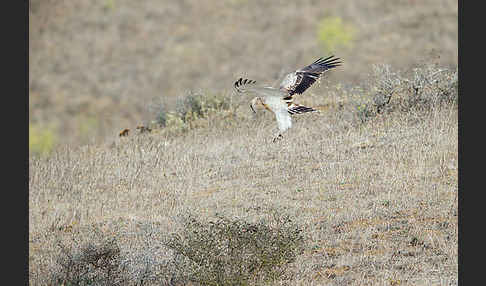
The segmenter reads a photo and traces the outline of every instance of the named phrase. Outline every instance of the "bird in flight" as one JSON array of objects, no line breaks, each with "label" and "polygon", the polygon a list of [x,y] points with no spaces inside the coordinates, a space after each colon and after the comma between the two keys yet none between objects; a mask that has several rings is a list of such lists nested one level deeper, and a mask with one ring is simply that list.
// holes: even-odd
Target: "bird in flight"
[{"label": "bird in flight", "polygon": [[292,126],[291,115],[317,111],[315,109],[294,103],[293,98],[293,94],[302,94],[326,71],[330,69],[341,65],[340,59],[333,56],[325,58],[320,58],[311,64],[303,68],[297,70],[286,75],[280,84],[279,88],[271,87],[260,87],[255,85],[256,81],[248,79],[239,78],[234,84],[235,89],[240,93],[255,93],[257,96],[251,100],[250,108],[256,113],[254,106],[259,103],[263,105],[268,110],[275,114],[279,130],[278,135],[272,140],[275,141],[283,137],[282,134]]}]

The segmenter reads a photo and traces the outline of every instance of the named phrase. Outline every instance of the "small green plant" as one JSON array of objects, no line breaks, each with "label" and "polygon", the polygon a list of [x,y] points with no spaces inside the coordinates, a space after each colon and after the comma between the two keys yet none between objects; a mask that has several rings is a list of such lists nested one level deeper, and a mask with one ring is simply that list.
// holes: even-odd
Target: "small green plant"
[{"label": "small green plant", "polygon": [[185,123],[184,119],[181,118],[179,114],[172,112],[167,112],[165,116],[166,116],[165,125],[163,126],[165,126],[172,129],[176,131],[183,131],[188,129],[188,127]]},{"label": "small green plant", "polygon": [[103,7],[105,11],[110,11],[114,9],[115,7],[115,0],[105,0]]},{"label": "small green plant", "polygon": [[57,136],[52,128],[41,127],[40,125],[34,124],[29,124],[29,153],[34,154],[44,155],[50,153],[53,149],[57,141]]},{"label": "small green plant", "polygon": [[232,220],[218,215],[216,220],[205,222],[201,221],[190,215],[185,222],[184,229],[182,233],[172,235],[166,245],[176,253],[174,259],[181,281],[195,282],[205,285],[251,285],[257,282],[270,282],[282,278],[289,263],[292,263],[303,250],[304,241],[301,229],[297,226],[286,216],[280,216],[272,226],[268,222],[251,223],[236,219]]},{"label": "small green plant", "polygon": [[212,112],[216,112],[230,109],[230,99],[226,96],[218,94],[207,93],[203,98],[202,96],[202,106],[203,112],[206,116],[207,115]]},{"label": "small green plant", "polygon": [[202,95],[195,93],[191,92],[186,95],[178,99],[176,105],[176,111],[180,118],[185,122],[199,117],[203,117],[203,110]]},{"label": "small green plant", "polygon": [[319,44],[320,44],[325,52],[331,52],[336,50],[337,48],[342,47],[347,48],[352,46],[352,42],[354,38],[355,32],[355,28],[350,24],[345,24],[340,17],[326,17],[321,20],[318,25],[318,29],[317,34]]},{"label": "small green plant", "polygon": [[167,120],[167,112],[164,106],[161,106],[158,111],[156,115],[156,117],[155,121],[158,125],[162,127],[166,126]]}]

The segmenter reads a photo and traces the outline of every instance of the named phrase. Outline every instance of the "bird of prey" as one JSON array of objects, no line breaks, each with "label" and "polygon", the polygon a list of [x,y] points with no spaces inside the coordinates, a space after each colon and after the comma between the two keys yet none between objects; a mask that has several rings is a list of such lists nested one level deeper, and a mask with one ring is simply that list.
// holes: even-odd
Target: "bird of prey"
[{"label": "bird of prey", "polygon": [[248,79],[239,78],[234,84],[235,89],[240,93],[255,93],[257,96],[251,100],[250,108],[256,113],[254,107],[257,103],[261,104],[268,110],[275,114],[278,125],[279,131],[273,141],[283,138],[282,134],[291,127],[291,115],[317,111],[313,108],[300,105],[293,102],[293,94],[303,94],[325,71],[341,65],[340,59],[332,55],[326,58],[320,58],[311,64],[303,68],[297,70],[286,75],[278,88],[272,87],[260,87],[255,85],[256,81]]}]

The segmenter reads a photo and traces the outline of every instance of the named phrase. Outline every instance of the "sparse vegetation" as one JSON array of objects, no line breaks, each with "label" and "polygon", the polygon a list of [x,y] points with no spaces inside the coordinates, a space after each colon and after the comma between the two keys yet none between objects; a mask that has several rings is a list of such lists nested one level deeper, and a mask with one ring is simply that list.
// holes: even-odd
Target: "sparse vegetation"
[{"label": "sparse vegetation", "polygon": [[392,71],[390,65],[373,65],[373,76],[370,83],[369,88],[365,93],[372,96],[364,96],[364,103],[357,104],[357,114],[360,119],[364,121],[379,114],[388,113],[396,111],[403,112],[409,112],[421,110],[430,110],[441,107],[445,104],[450,105],[457,105],[458,91],[458,74],[457,69],[453,70],[449,69],[439,68],[430,64],[426,66],[414,68],[411,76],[405,77],[396,72]]},{"label": "sparse vegetation", "polygon": [[[76,2],[31,0],[29,18],[29,120],[29,285],[455,285],[458,281],[457,242],[458,151],[457,2],[446,0],[418,1],[412,7],[408,1],[301,1],[297,2],[255,1],[146,1],[140,6],[126,0]],[[235,78],[246,75],[269,84],[280,75],[322,55],[323,50],[336,50],[344,64],[294,100],[321,111],[294,117],[293,126],[277,144],[270,141],[276,128],[274,116],[267,112],[251,113],[247,97],[231,93]],[[332,31],[353,36],[332,38]],[[118,136],[126,128],[128,136]]]},{"label": "sparse vegetation", "polygon": [[52,127],[43,127],[39,125],[35,124],[29,124],[29,151],[33,156],[33,154],[40,155],[46,155],[50,153],[54,148],[57,141],[57,137],[55,132]]},{"label": "sparse vegetation", "polygon": [[162,127],[166,126],[167,120],[167,112],[163,105],[157,111],[155,121],[158,125]]},{"label": "sparse vegetation", "polygon": [[177,133],[187,131],[194,127],[198,126],[197,122],[204,120],[212,120],[214,117],[221,116],[225,117],[230,114],[234,114],[234,107],[231,106],[231,99],[227,96],[219,94],[203,93],[198,93],[190,91],[176,100],[176,104],[174,110],[168,110],[163,103],[152,104],[150,109],[155,114],[155,118],[152,122],[157,124],[159,128],[165,129],[164,131]]},{"label": "sparse vegetation", "polygon": [[[428,284],[440,281],[454,283],[457,279],[457,106],[454,73],[444,72],[443,76],[451,80],[450,85],[439,82],[426,86],[422,96],[440,96],[451,100],[420,101],[419,108],[400,109],[401,105],[392,98],[381,114],[366,117],[367,124],[355,124],[357,89],[333,88],[329,97],[310,96],[310,106],[329,106],[320,113],[295,118],[294,127],[280,144],[270,144],[267,139],[274,126],[274,117],[263,114],[255,121],[250,117],[233,125],[203,124],[172,136],[161,131],[172,128],[167,126],[146,136],[129,136],[108,146],[95,146],[57,151],[47,158],[35,157],[29,161],[30,243],[30,263],[31,283],[37,285],[51,281],[52,265],[65,265],[55,272],[57,281],[73,281],[82,285],[100,276],[99,284],[114,279],[125,279],[123,285],[168,285],[176,283],[191,283],[195,285],[276,285],[286,283],[301,285],[330,283],[357,284],[362,283],[377,284],[390,282]],[[89,234],[84,226],[96,222],[111,237],[116,237],[118,267],[125,270],[108,279],[104,267],[97,268],[81,254],[90,249],[102,249],[104,239],[91,240],[92,247],[70,240],[68,236],[83,237]],[[386,68],[367,89],[369,98],[397,74]],[[219,118],[219,112],[190,122],[193,123]],[[58,239],[70,250],[58,253]],[[177,218],[186,213],[194,214],[182,222]],[[400,77],[399,87],[406,86],[407,77]],[[407,97],[399,98],[408,104]],[[328,100],[341,100],[332,104]],[[449,85],[450,93],[444,91]]]},{"label": "sparse vegetation", "polygon": [[264,222],[250,223],[236,219],[232,220],[220,216],[215,220],[203,223],[194,217],[190,217],[185,221],[183,233],[173,235],[168,241],[166,245],[176,252],[174,259],[176,269],[180,276],[177,280],[196,282],[202,285],[253,285],[264,282],[266,284],[283,278],[288,264],[294,262],[297,255],[301,254],[304,248],[304,241],[301,228],[292,224],[290,218],[283,216],[277,216],[273,226]]},{"label": "sparse vegetation", "polygon": [[[308,0],[294,2],[264,1],[256,5],[255,1],[222,1],[208,0],[192,2],[176,1],[168,3],[152,0],[146,0],[143,5],[134,6],[130,0],[85,1],[74,4],[57,0],[46,1],[32,0],[30,4],[29,25],[29,123],[58,126],[58,146],[81,146],[88,143],[112,140],[120,130],[156,120],[162,127],[165,123],[164,111],[158,113],[148,112],[147,102],[162,98],[166,112],[175,112],[177,98],[186,96],[186,91],[202,91],[203,95],[226,93],[232,90],[232,83],[240,76],[246,75],[264,84],[271,84],[281,74],[331,52],[344,60],[344,66],[327,74],[326,81],[330,87],[339,82],[348,85],[362,85],[373,64],[390,64],[394,69],[408,70],[434,58],[441,68],[454,68],[457,64],[458,9],[456,0],[419,1],[410,6],[409,0],[395,1],[346,1],[332,0],[323,2]],[[97,126],[86,133],[79,128],[78,115],[87,113],[97,119]],[[326,85],[313,87],[312,92],[322,94],[327,92]]]},{"label": "sparse vegetation", "polygon": [[124,270],[121,265],[120,256],[120,250],[115,240],[101,242],[97,241],[83,245],[78,249],[71,250],[66,248],[62,243],[58,243],[61,250],[61,254],[57,259],[60,269],[52,274],[52,278],[53,284],[60,285],[126,285],[127,279],[124,275]]},{"label": "sparse vegetation", "polygon": [[214,112],[219,112],[227,110],[230,108],[229,99],[230,98],[219,95],[215,95],[208,93],[202,93],[188,92],[184,97],[179,98],[176,104],[176,113],[179,118],[185,123],[201,118],[206,117],[210,114]]}]

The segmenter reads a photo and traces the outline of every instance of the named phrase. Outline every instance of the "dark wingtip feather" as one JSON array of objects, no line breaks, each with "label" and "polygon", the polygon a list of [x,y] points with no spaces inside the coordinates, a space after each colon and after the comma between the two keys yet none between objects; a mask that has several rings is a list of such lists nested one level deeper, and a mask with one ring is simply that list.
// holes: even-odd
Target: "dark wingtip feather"
[{"label": "dark wingtip feather", "polygon": [[245,79],[244,79],[240,77],[234,84],[235,89],[239,92],[241,92],[242,91],[238,88],[241,86],[247,84],[253,84],[257,82],[255,80]]},{"label": "dark wingtip feather", "polygon": [[338,66],[342,64],[342,61],[340,61],[341,59],[336,57],[333,55],[330,56],[326,58],[321,58],[315,62],[315,64],[320,65],[324,65],[330,67],[330,68]]},{"label": "dark wingtip feather", "polygon": [[299,114],[309,112],[311,112],[318,111],[313,108],[299,105],[288,109],[288,112],[291,114]]},{"label": "dark wingtip feather", "polygon": [[340,60],[341,60],[340,58],[336,57],[333,55],[323,60],[322,63],[335,63]]},{"label": "dark wingtip feather", "polygon": [[317,60],[313,63],[306,67],[296,72],[303,72],[307,74],[316,73],[317,73],[319,77],[321,73],[332,68],[334,68],[341,65],[342,63],[341,59],[336,57],[332,55],[325,58],[322,57]]},{"label": "dark wingtip feather", "polygon": [[239,87],[242,80],[241,76],[236,82],[235,80],[234,86],[237,91],[239,92],[241,91],[237,88]]}]

